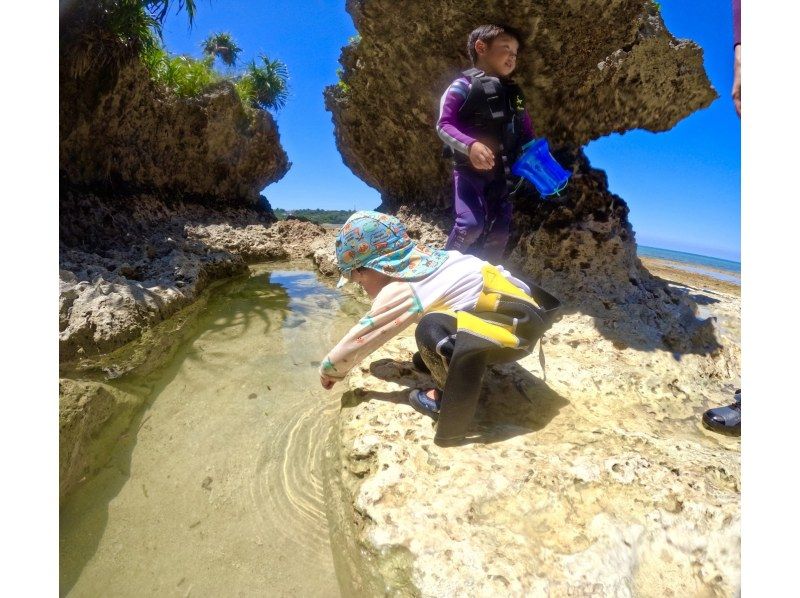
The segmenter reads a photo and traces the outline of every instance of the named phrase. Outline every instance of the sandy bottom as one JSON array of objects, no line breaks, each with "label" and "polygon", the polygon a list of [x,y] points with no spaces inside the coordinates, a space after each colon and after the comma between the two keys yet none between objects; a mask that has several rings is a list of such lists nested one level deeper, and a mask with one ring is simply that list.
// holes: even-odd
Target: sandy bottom
[{"label": "sandy bottom", "polygon": [[312,272],[270,271],[275,266],[253,268],[250,279],[229,284],[214,297],[194,336],[154,379],[127,382],[150,392],[150,404],[100,474],[80,488],[62,509],[60,521],[60,594],[74,596],[339,596],[325,511],[321,468],[325,446],[340,400],[319,386],[315,359],[356,321],[362,309],[320,283]]}]

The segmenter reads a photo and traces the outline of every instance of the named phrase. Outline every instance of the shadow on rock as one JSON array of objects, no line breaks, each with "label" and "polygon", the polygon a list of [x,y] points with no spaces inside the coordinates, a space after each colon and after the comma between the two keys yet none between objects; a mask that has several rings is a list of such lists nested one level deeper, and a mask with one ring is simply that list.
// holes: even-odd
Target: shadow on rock
[{"label": "shadow on rock", "polygon": [[95,554],[105,531],[108,521],[109,504],[119,493],[130,478],[130,468],[138,432],[146,422],[143,409],[132,421],[130,427],[131,432],[125,433],[112,452],[111,460],[97,473],[76,489],[61,507],[59,515],[59,594],[63,596],[67,595],[79,579],[85,567]]},{"label": "shadow on rock", "polygon": [[[471,431],[464,442],[486,444],[503,441],[513,437],[543,430],[557,416],[562,408],[568,406],[570,402],[517,363],[489,366],[484,377],[483,389]],[[370,373],[377,378],[405,386],[403,390],[389,391],[379,391],[357,388],[343,395],[342,407],[353,407],[362,402],[374,399],[397,404],[408,404],[409,390],[413,388],[432,388],[434,384],[430,376],[416,371],[410,362],[402,362],[389,359],[381,359],[370,363]]]},{"label": "shadow on rock", "polygon": [[719,300],[709,296],[697,293],[695,294],[687,293],[687,296],[698,305],[709,305],[721,302]]},{"label": "shadow on rock", "polygon": [[698,305],[688,293],[651,274],[638,257],[634,231],[629,219],[629,207],[623,199],[609,191],[606,173],[592,167],[581,149],[565,146],[553,150],[557,161],[572,171],[567,194],[561,204],[537,201],[532,191],[518,194],[514,201],[514,223],[505,264],[516,276],[536,283],[561,300],[564,314],[579,312],[593,317],[598,331],[620,348],[629,347],[640,351],[670,350],[678,360],[681,354],[712,354],[721,348],[711,319],[699,316]]}]

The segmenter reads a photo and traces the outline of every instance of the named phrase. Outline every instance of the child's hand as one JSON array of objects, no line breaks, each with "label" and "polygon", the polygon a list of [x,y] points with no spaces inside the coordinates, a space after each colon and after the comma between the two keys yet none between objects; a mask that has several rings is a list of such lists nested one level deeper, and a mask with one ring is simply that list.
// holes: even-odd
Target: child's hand
[{"label": "child's hand", "polygon": [[473,167],[479,170],[491,170],[494,166],[494,153],[490,148],[478,141],[476,141],[469,146],[469,159]]},{"label": "child's hand", "polygon": [[320,374],[320,382],[323,388],[327,390],[331,389],[335,383],[336,379],[329,377],[324,374]]}]

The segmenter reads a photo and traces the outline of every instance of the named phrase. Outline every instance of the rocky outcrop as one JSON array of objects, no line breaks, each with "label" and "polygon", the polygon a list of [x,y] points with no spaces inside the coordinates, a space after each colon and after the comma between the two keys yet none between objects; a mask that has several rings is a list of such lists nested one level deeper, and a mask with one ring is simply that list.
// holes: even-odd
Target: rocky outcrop
[{"label": "rocky outcrop", "polygon": [[609,191],[605,173],[591,167],[580,146],[606,134],[638,128],[665,132],[690,113],[709,105],[716,95],[703,70],[702,50],[692,41],[675,39],[665,28],[656,4],[647,0],[596,1],[590,0],[503,3],[454,0],[436,3],[406,2],[402,7],[383,0],[353,0],[346,3],[360,37],[342,50],[342,82],[325,90],[326,104],[332,114],[339,150],[351,171],[382,193],[383,207],[412,222],[418,238],[443,239],[451,224],[452,187],[449,164],[440,155],[442,145],[435,132],[439,96],[458,72],[469,66],[465,43],[470,30],[484,22],[505,22],[522,30],[527,35],[515,77],[523,88],[537,134],[549,138],[557,158],[572,174],[566,199],[562,205],[543,204],[533,194],[521,194],[515,204],[515,233],[509,244],[508,264],[538,281],[572,308],[603,318],[611,309],[621,309],[615,339],[635,346],[669,347],[676,351],[712,352],[718,349],[709,324],[696,319],[696,306],[678,297],[648,273],[636,257],[634,233],[625,201]]},{"label": "rocky outcrop", "polygon": [[60,491],[62,499],[78,482],[106,462],[110,450],[146,399],[146,390],[127,391],[127,375],[143,376],[164,364],[192,325],[213,283],[246,273],[248,262],[309,256],[308,245],[325,231],[312,223],[277,222],[267,200],[259,194],[266,185],[280,179],[291,166],[280,142],[276,121],[269,113],[244,106],[230,82],[221,82],[195,98],[180,98],[154,82],[138,57],[139,34],[127,30],[136,7],[120,18],[119,7],[86,2],[65,4],[61,13],[61,48],[59,110],[60,207],[60,248],[59,342],[62,380],[60,386]]},{"label": "rocky outcrop", "polygon": [[61,273],[60,313],[60,357],[65,362],[110,351],[141,336],[144,330],[195,301],[212,282],[246,272],[248,262],[305,257],[310,257],[310,243],[325,233],[321,226],[297,220],[274,222],[270,214],[243,207],[214,208],[194,202],[165,202],[148,195],[108,198],[65,191],[60,205]]},{"label": "rocky outcrop", "polygon": [[655,4],[647,0],[621,0],[613,2],[590,0],[536,2],[529,0],[514,3],[449,0],[432,5],[426,2],[406,2],[401,6],[386,0],[349,0],[346,5],[360,36],[342,51],[342,83],[326,88],[326,104],[333,116],[338,147],[346,164],[367,183],[381,191],[385,204],[393,210],[402,205],[449,208],[451,196],[447,162],[441,158],[441,142],[434,131],[439,98],[450,81],[469,65],[465,42],[469,33],[477,25],[488,22],[506,22],[528,34],[515,76],[524,90],[537,134],[545,136],[556,146],[580,147],[591,140],[612,133],[638,128],[666,131],[687,115],[707,105],[716,97],[703,70],[701,49],[691,41],[674,39],[665,27]]},{"label": "rocky outcrop", "polygon": [[59,151],[61,176],[69,185],[107,192],[144,192],[173,197],[200,198],[217,203],[256,204],[262,188],[283,177],[290,167],[287,156],[280,144],[277,124],[268,112],[244,107],[230,82],[222,82],[196,99],[182,99],[170,94],[151,81],[148,70],[135,58],[109,76],[113,82],[109,89],[99,89],[90,109],[78,110],[70,93],[72,87],[81,83],[62,79],[61,123]]},{"label": "rocky outcrop", "polygon": [[679,362],[666,350],[644,350],[619,346],[602,334],[591,317],[578,313],[565,316],[545,336],[546,377],[535,354],[516,363],[489,367],[471,435],[463,446],[442,449],[433,444],[433,422],[407,405],[408,389],[430,387],[432,381],[412,368],[413,331],[394,340],[356,367],[345,383],[331,496],[341,505],[333,520],[339,522],[352,561],[339,564],[347,595],[438,596],[732,596],[740,592],[740,440],[710,433],[701,427],[699,415],[707,408],[728,403],[733,394],[732,375],[739,370],[739,297],[710,289],[676,286],[676,291],[701,296],[713,312],[725,349],[713,357],[686,354]]}]

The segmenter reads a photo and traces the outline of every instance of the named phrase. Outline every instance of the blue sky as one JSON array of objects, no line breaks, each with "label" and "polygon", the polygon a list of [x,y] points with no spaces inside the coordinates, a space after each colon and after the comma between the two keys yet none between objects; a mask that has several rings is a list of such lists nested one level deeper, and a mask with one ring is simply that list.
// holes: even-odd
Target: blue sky
[{"label": "blue sky", "polygon": [[[623,197],[631,207],[630,218],[640,244],[740,260],[740,124],[728,95],[732,82],[732,19],[729,2],[714,0],[661,0],[665,25],[678,37],[692,39],[704,47],[706,71],[721,97],[709,107],[686,118],[668,132],[655,134],[639,130],[603,138],[589,144],[585,150],[594,166],[607,171],[611,191]],[[342,0],[274,0],[270,2],[235,0],[198,0],[194,27],[189,31],[185,14],[170,15],[164,26],[165,45],[172,52],[200,56],[200,42],[211,32],[230,31],[242,49],[242,63],[262,53],[286,62],[290,75],[290,97],[286,107],[276,114],[282,143],[293,166],[282,180],[267,187],[264,193],[275,208],[373,209],[380,203],[379,193],[358,179],[343,163],[335,145],[331,115],[325,111],[322,89],[337,80],[339,50],[356,31]]]}]

